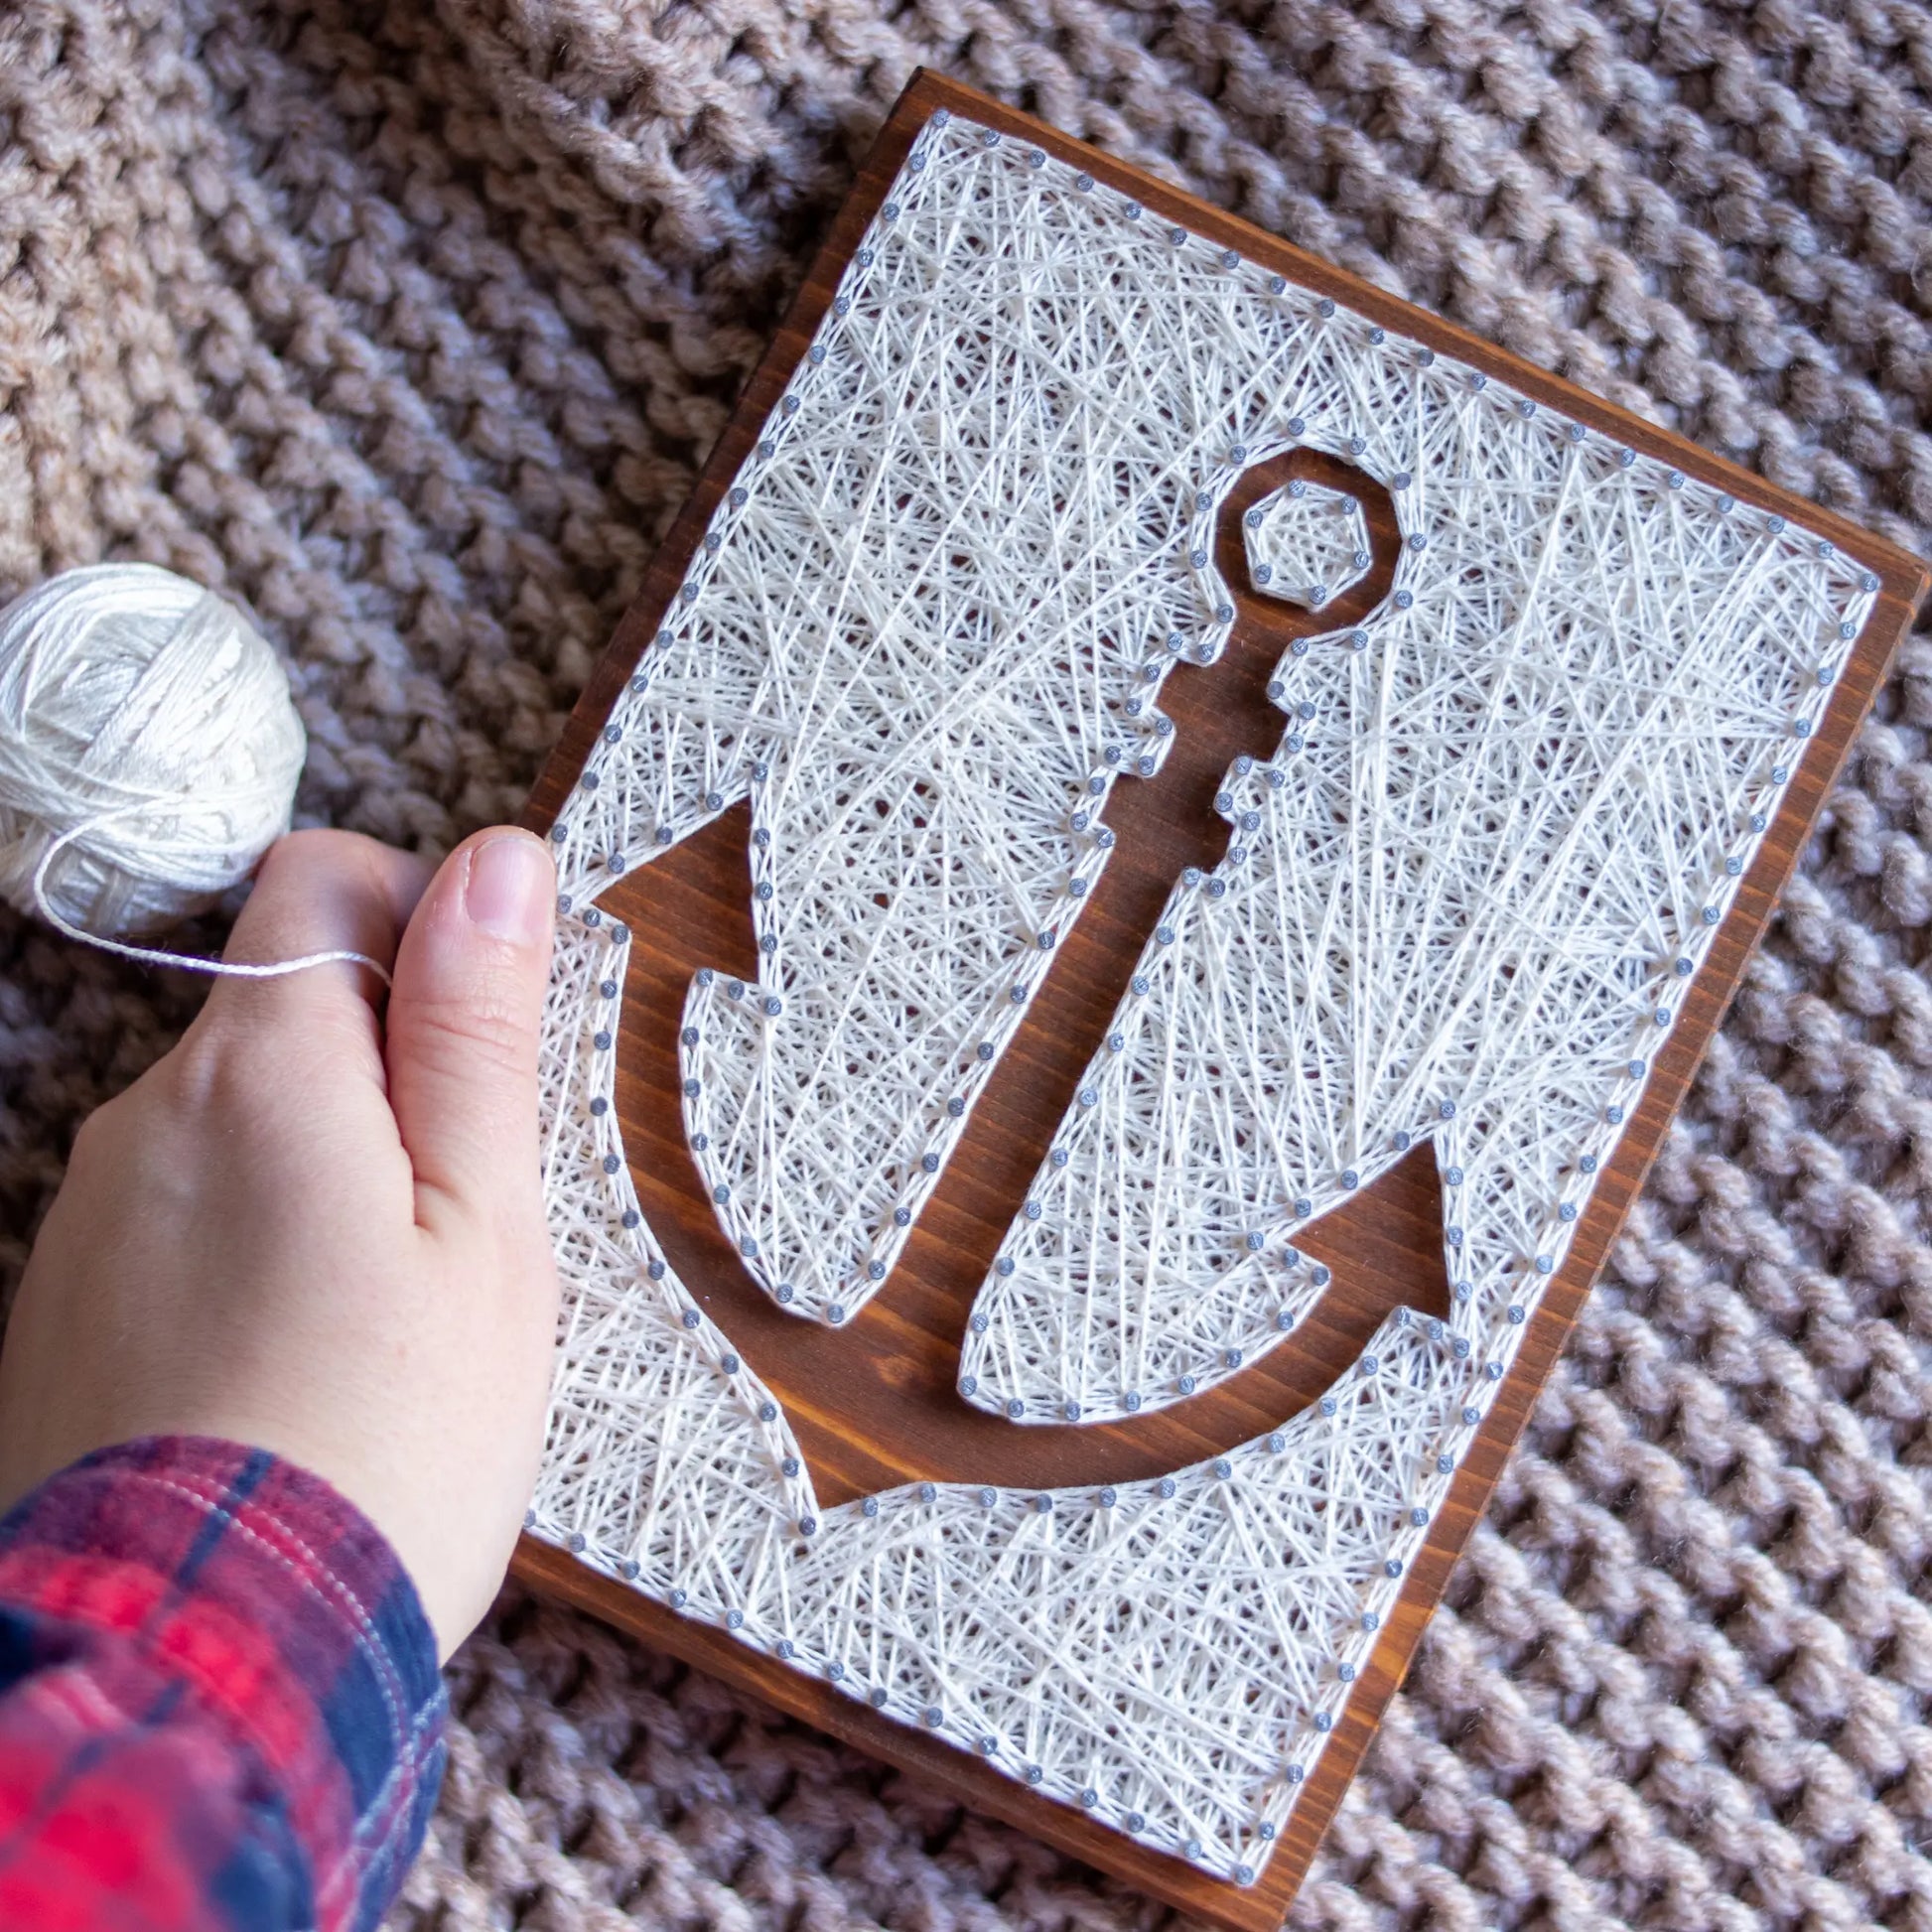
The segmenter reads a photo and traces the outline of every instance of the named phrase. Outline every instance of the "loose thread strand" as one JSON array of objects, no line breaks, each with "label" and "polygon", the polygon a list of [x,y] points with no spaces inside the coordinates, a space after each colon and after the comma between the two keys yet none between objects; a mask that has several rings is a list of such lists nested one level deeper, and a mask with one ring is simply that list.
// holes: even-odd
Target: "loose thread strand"
[{"label": "loose thread strand", "polygon": [[[44,887],[51,867],[63,850],[124,812],[112,811],[98,814],[62,835],[48,846],[32,877],[32,895],[40,916],[69,939],[136,962],[218,977],[256,980],[278,978],[336,962],[364,966],[378,977],[386,989],[393,986],[392,972],[381,962],[357,950],[344,948],[324,950],[277,962],[236,962],[180,953],[168,949],[140,946],[87,931],[65,916],[53,903]],[[152,811],[151,801],[124,809]]]}]

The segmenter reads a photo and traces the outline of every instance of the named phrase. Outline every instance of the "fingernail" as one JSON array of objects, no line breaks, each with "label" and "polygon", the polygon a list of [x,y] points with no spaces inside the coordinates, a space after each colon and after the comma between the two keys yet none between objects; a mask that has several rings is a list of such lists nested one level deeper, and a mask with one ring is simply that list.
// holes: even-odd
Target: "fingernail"
[{"label": "fingernail", "polygon": [[493,937],[527,946],[540,943],[551,923],[555,879],[552,863],[541,844],[530,836],[508,832],[485,841],[470,854],[464,904],[471,922]]}]

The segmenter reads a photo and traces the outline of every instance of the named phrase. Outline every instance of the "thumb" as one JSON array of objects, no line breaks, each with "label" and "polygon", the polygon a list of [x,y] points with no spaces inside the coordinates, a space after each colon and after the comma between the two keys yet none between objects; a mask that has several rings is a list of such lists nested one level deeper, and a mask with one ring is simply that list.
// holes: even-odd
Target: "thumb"
[{"label": "thumb", "polygon": [[386,1021],[386,1058],[390,1103],[415,1174],[417,1221],[433,1230],[445,1209],[488,1223],[537,1203],[537,1040],[554,925],[555,872],[545,845],[527,832],[498,827],[473,836],[447,858],[419,902],[399,943]]}]

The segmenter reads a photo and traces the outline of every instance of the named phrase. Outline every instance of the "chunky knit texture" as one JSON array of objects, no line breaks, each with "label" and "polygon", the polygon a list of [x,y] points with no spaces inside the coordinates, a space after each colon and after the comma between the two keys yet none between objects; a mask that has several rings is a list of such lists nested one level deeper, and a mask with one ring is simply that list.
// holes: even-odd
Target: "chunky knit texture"
[{"label": "chunky knit texture", "polygon": [[[29,0],[0,17],[0,593],[103,555],[163,562],[244,599],[290,660],[313,745],[304,813],[432,849],[514,809],[897,87],[922,60],[986,87],[1916,546],[1932,527],[1932,12],[1903,5],[1537,0],[1505,15],[1468,0],[1385,0],[1353,12],[1315,0],[958,0],[615,5],[582,0],[60,6]],[[1932,1548],[1932,637],[1909,645],[1641,1204],[1296,1910],[1298,1925],[1932,1927],[1932,1629],[1923,1577]],[[918,1928],[1147,1924],[1144,1901],[581,1619],[512,1596],[454,1666],[453,1767],[430,1846],[394,1914],[396,1927]],[[16,1271],[78,1118],[166,1047],[200,994],[68,948],[11,916],[0,928],[0,1191],[8,1267]]]}]

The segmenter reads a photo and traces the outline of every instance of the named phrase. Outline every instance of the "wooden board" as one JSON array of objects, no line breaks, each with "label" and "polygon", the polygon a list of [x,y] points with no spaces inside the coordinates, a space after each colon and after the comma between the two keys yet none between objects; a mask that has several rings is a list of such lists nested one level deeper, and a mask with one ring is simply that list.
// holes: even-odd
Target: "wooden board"
[{"label": "wooden board", "polygon": [[[1122,1425],[1014,1428],[959,1401],[953,1385],[970,1303],[1101,1036],[1173,879],[1185,865],[1212,866],[1228,834],[1210,799],[1233,757],[1274,747],[1282,724],[1263,687],[1290,638],[1362,619],[1387,595],[1398,540],[1393,508],[1380,485],[1330,459],[1303,451],[1250,471],[1221,516],[1218,560],[1239,612],[1230,646],[1215,666],[1176,668],[1162,691],[1177,740],[1158,778],[1116,786],[1106,813],[1119,841],[1098,893],[1064,944],[885,1291],[842,1329],[795,1320],[751,1281],[719,1227],[683,1136],[675,1042],[685,991],[699,963],[756,977],[747,863],[750,806],[741,806],[607,892],[601,902],[633,932],[619,1054],[618,1110],[639,1201],[673,1268],[784,1405],[824,1505],[922,1478],[1025,1487],[1067,1486],[1157,1475],[1251,1439],[1317,1399],[1395,1306],[1448,1314],[1438,1176],[1427,1145],[1296,1241],[1336,1273],[1316,1311],[1283,1343],[1209,1393]],[[524,822],[547,829],[685,574],[708,522],[808,345],[853,251],[920,128],[941,107],[1033,142],[1224,246],[1738,497],[1816,528],[1880,578],[1876,605],[1604,1173],[1345,1712],[1258,1883],[1243,1889],[1142,1846],[956,1750],[525,1538],[515,1569],[533,1586],[578,1604],[1189,1911],[1245,1932],[1278,1927],[1631,1202],[1928,581],[1919,562],[1849,524],[1236,220],[948,80],[919,72],[897,104],[792,308],[586,690],[533,793]],[[1247,591],[1238,519],[1256,498],[1298,475],[1360,496],[1371,527],[1374,565],[1365,581],[1312,619]]]}]

